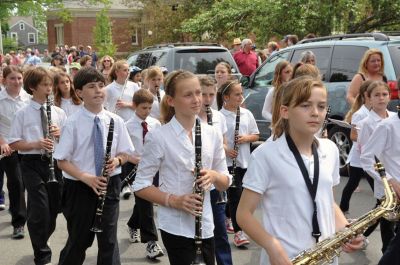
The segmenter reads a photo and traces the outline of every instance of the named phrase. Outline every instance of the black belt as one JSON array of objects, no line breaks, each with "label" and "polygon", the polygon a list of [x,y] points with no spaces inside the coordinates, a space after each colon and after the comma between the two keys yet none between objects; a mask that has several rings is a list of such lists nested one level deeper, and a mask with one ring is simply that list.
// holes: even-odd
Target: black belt
[{"label": "black belt", "polygon": [[49,157],[44,154],[22,154],[21,157],[22,160],[34,160],[49,161]]}]

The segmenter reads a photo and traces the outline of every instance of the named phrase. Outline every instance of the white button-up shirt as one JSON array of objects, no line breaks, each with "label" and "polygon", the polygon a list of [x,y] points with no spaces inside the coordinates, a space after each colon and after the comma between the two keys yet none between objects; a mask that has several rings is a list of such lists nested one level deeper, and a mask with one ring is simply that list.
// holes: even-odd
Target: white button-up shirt
[{"label": "white button-up shirt", "polygon": [[[28,142],[34,142],[44,138],[42,125],[41,118],[41,111],[40,109],[42,105],[33,100],[30,100],[29,104],[22,108],[16,113],[12,123],[10,134],[8,141],[9,144],[22,140]],[[53,125],[56,125],[62,130],[64,124],[66,119],[66,115],[64,111],[60,108],[55,106],[51,106],[51,121]],[[26,151],[17,151],[21,154],[43,154],[45,150],[37,149],[34,149]],[[46,103],[42,106],[46,109]],[[57,146],[57,142],[55,142],[55,147]]]},{"label": "white button-up shirt", "polygon": [[[260,134],[255,120],[253,114],[248,110],[240,107],[240,116],[239,135],[243,135]],[[228,148],[232,149],[234,145],[234,137],[236,121],[236,112],[229,111],[223,108],[219,111],[225,116],[227,127],[226,139],[227,139]],[[248,167],[248,163],[250,154],[250,143],[246,142],[248,143],[239,144],[238,155],[236,159],[237,166],[244,169]],[[227,156],[227,162],[228,166],[232,166],[232,159]]]},{"label": "white button-up shirt", "polygon": [[74,113],[75,112],[79,110],[82,106],[82,104],[76,105],[73,103],[72,98],[67,99],[61,98],[61,102],[60,106],[62,110],[63,109],[67,116],[68,117]]},{"label": "white button-up shirt", "polygon": [[8,143],[11,126],[12,121],[17,111],[22,108],[28,104],[30,99],[30,95],[24,91],[26,90],[21,89],[19,94],[15,99],[8,94],[6,88],[0,92],[0,136]]},{"label": "white button-up shirt", "polygon": [[117,111],[115,107],[118,99],[120,99],[123,101],[131,103],[134,94],[139,88],[137,84],[133,82],[128,81],[122,95],[122,92],[124,85],[121,85],[114,81],[106,87],[106,97],[105,106],[107,110],[113,113],[117,113],[125,121],[129,120],[134,114],[134,110],[131,108],[123,108],[118,110]]},{"label": "white button-up shirt", "polygon": [[[218,129],[222,135],[225,135],[227,131],[227,127],[225,117],[222,113],[218,111],[211,108],[212,114],[212,126]],[[207,119],[208,118],[204,119],[201,121],[207,124],[208,124]]]},{"label": "white button-up shirt", "polygon": [[[279,240],[291,259],[302,251],[315,246],[315,240],[312,236],[312,227],[313,203],[300,169],[293,154],[289,148],[284,134],[274,141],[265,142],[254,151],[251,156],[249,166],[243,180],[243,187],[261,195],[262,223],[264,229]],[[335,144],[328,139],[318,139],[319,179],[316,197],[317,211],[317,216],[321,233],[320,241],[335,233],[335,220],[333,187],[340,182],[339,169],[339,153]],[[312,181],[314,176],[313,167],[313,158],[302,156]],[[270,264],[265,250],[261,251],[260,265]],[[333,263],[337,265],[337,260]]]},{"label": "white button-up shirt", "polygon": [[[141,157],[143,153],[144,149],[143,148],[143,129],[142,125],[143,119],[139,118],[135,113],[134,116],[125,123],[131,140],[135,148],[135,155]],[[149,116],[144,120],[147,124],[148,132],[152,130],[161,126],[161,123],[156,119]]]},{"label": "white button-up shirt", "polygon": [[[386,175],[388,179],[394,178],[398,181],[400,181],[400,156],[399,152],[400,140],[400,121],[398,115],[391,115],[390,117],[381,121],[377,126],[361,150],[361,163],[364,170],[375,179],[374,194],[376,198],[382,198],[384,191],[380,175],[374,170],[375,161],[374,157],[376,156],[383,164],[386,171]],[[377,182],[380,185],[377,187]]]},{"label": "white button-up shirt", "polygon": [[266,95],[262,111],[262,117],[266,119],[269,122],[273,121],[272,120],[272,109],[273,103],[274,87],[271,87],[268,91]]},{"label": "white button-up shirt", "polygon": [[[360,154],[362,153],[365,146],[370,140],[370,138],[375,129],[380,122],[384,120],[384,119],[379,116],[375,111],[371,110],[369,113],[369,115],[360,122],[359,125],[361,128],[359,134],[357,143],[360,150]],[[382,197],[384,193],[384,189],[382,183],[379,178],[374,178],[374,194],[376,198],[380,198]],[[393,112],[391,112],[387,111],[389,117],[390,117],[396,114]],[[360,160],[361,166],[365,170],[364,165]],[[369,172],[366,173],[370,174]]]},{"label": "white button-up shirt", "polygon": [[[105,149],[107,145],[107,139],[111,117],[114,119],[114,129],[111,153],[111,158],[115,157],[118,153],[125,153],[129,155],[133,155],[134,148],[128,134],[128,132],[122,119],[117,115],[105,110],[103,110],[99,113],[97,115],[89,111],[83,106],[79,111],[76,112],[68,118],[63,129],[58,146],[55,149],[53,157],[58,160],[66,160],[78,167],[80,171],[95,175],[94,144],[92,136],[95,116],[98,116],[101,122],[102,127],[101,128],[103,136],[103,145]],[[64,172],[63,171],[63,176],[69,179],[76,180],[78,179]],[[121,167],[117,167],[111,176],[113,176],[121,173]]]},{"label": "white button-up shirt", "polygon": [[[194,176],[192,171],[195,167],[195,147],[189,138],[186,131],[174,116],[170,122],[154,130],[150,131],[146,137],[143,155],[138,167],[136,178],[132,186],[135,192],[152,185],[155,174],[159,170],[160,183],[159,190],[180,196],[181,195],[193,193]],[[201,122],[202,156],[202,167],[205,169],[212,169],[230,178],[230,182],[232,177],[228,173],[222,139],[222,135],[213,127]],[[195,217],[181,210],[175,209],[169,207],[159,206],[158,211],[158,218],[159,228],[169,233],[189,238],[194,238],[195,232]],[[202,221],[202,238],[209,238],[213,237],[214,224],[210,200],[210,193],[206,192],[204,197]],[[194,139],[195,131],[195,125],[192,131]]]}]

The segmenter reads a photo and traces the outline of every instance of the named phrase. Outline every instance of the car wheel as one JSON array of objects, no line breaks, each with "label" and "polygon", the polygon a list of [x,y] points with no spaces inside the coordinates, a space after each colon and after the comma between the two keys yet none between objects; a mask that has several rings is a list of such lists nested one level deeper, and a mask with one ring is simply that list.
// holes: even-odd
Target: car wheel
[{"label": "car wheel", "polygon": [[352,141],[350,139],[350,131],[349,129],[337,126],[334,126],[329,130],[328,135],[329,139],[333,141],[335,143],[339,150],[340,164],[340,173],[343,177],[343,175],[348,175],[346,162],[352,145]]}]

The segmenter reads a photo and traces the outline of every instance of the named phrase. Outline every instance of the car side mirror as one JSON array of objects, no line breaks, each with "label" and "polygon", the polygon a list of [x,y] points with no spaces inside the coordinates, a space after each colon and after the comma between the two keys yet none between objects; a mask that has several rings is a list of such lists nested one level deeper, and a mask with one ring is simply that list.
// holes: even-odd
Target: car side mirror
[{"label": "car side mirror", "polygon": [[247,88],[249,84],[250,78],[251,77],[245,76],[241,76],[240,81],[240,82],[242,86],[242,87]]}]

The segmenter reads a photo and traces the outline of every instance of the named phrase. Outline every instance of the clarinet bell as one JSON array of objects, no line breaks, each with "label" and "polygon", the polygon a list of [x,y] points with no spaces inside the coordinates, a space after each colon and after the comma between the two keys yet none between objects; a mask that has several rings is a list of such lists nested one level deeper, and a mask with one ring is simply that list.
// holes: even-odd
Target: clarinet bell
[{"label": "clarinet bell", "polygon": [[219,192],[218,194],[218,198],[216,204],[222,204],[227,203],[227,195],[226,191],[222,191],[224,192]]}]

